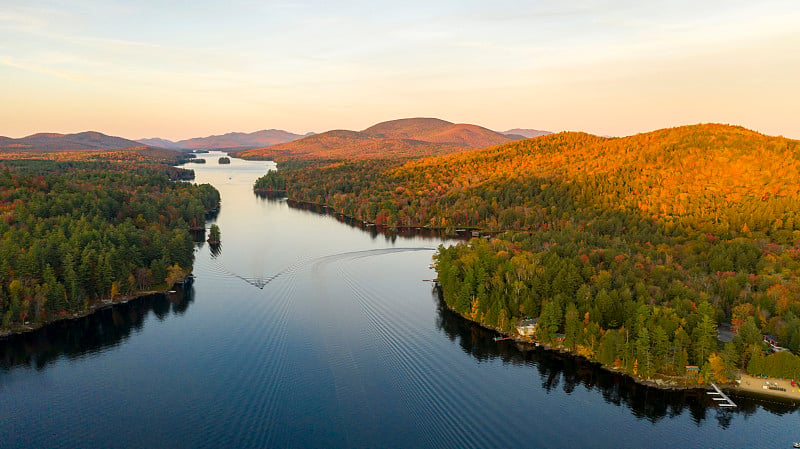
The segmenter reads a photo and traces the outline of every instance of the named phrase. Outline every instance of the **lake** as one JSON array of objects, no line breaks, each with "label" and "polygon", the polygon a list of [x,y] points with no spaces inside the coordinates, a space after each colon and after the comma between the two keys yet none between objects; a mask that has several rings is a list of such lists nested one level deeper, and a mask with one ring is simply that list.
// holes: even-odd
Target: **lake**
[{"label": "lake", "polygon": [[207,244],[197,245],[193,284],[172,294],[142,298],[79,320],[56,324],[37,332],[0,341],[0,448],[80,447],[431,447],[439,448],[540,447],[789,447],[800,435],[797,407],[734,397],[739,409],[722,411],[702,392],[668,392],[647,388],[569,356],[492,341],[493,334],[442,308],[432,283],[431,257],[442,239],[418,236],[389,236],[351,226],[332,216],[288,206],[286,201],[260,198],[252,193],[252,182],[275,164],[232,159],[230,165],[218,165],[219,152],[201,155],[209,162],[192,166],[200,183],[211,183],[222,193],[222,209],[212,221],[220,226],[223,244],[215,251]]}]

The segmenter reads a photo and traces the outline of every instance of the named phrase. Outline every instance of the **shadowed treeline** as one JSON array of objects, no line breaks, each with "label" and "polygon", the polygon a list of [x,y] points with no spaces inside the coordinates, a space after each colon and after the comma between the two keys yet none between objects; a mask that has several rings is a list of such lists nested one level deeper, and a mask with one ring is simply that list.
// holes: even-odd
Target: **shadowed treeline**
[{"label": "shadowed treeline", "polygon": [[735,414],[752,415],[759,407],[771,413],[781,415],[795,411],[797,407],[792,405],[759,401],[742,397],[734,397],[738,407],[735,411],[722,410],[714,406],[714,401],[708,398],[704,390],[667,390],[651,387],[634,382],[630,377],[608,371],[582,358],[518,344],[511,341],[494,341],[495,333],[461,317],[440,302],[436,326],[443,331],[448,338],[459,345],[463,351],[480,361],[499,359],[504,363],[519,366],[530,366],[536,373],[543,389],[549,393],[559,389],[570,395],[579,387],[596,391],[601,394],[605,402],[628,408],[634,416],[654,422],[688,413],[697,425],[710,418],[717,419],[721,427],[727,428]]},{"label": "shadowed treeline", "polygon": [[194,300],[194,290],[192,286],[170,295],[158,294],[139,298],[101,310],[88,316],[73,320],[59,321],[32,332],[8,337],[0,340],[0,372],[22,366],[32,367],[40,371],[63,357],[70,359],[101,351],[118,345],[143,329],[146,320],[152,313],[157,319],[162,320],[171,314],[182,315]]}]

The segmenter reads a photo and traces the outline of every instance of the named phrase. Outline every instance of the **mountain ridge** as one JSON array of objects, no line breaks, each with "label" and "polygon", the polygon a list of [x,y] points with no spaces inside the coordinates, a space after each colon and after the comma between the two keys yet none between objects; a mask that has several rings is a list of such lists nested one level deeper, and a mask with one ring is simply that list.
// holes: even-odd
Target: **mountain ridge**
[{"label": "mountain ridge", "polygon": [[13,151],[46,152],[75,151],[91,151],[114,150],[136,147],[141,147],[143,143],[114,136],[110,136],[96,131],[85,131],[71,134],[49,133],[38,133],[18,139],[0,136],[0,150]]},{"label": "mountain ridge", "polygon": [[291,142],[239,152],[238,155],[245,158],[301,157],[306,158],[387,158],[430,156],[486,147],[512,141],[509,137],[476,125],[466,124],[455,124],[441,119],[417,117],[393,120],[378,123],[361,131],[343,130],[334,130],[302,138]]},{"label": "mountain ridge", "polygon": [[213,135],[202,137],[197,137],[175,141],[159,138],[147,138],[139,139],[138,142],[150,145],[159,146],[164,148],[188,150],[229,149],[245,149],[257,147],[264,147],[293,141],[308,136],[277,129],[266,129],[249,133],[241,132],[231,132],[219,135]]}]

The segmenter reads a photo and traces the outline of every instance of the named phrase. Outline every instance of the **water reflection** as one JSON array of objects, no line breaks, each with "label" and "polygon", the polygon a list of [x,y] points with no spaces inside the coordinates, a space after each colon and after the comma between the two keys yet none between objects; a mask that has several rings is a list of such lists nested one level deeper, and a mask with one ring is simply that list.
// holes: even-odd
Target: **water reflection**
[{"label": "water reflection", "polygon": [[449,235],[442,229],[432,229],[421,227],[393,227],[381,226],[366,222],[334,211],[334,209],[328,206],[321,205],[297,201],[284,198],[279,199],[257,195],[261,198],[267,201],[285,201],[291,208],[334,217],[337,221],[359,229],[367,233],[374,239],[381,235],[387,237],[387,240],[393,242],[399,237],[421,237],[442,239],[449,238],[459,238],[459,236],[453,236]]},{"label": "water reflection", "polygon": [[580,358],[510,341],[493,341],[497,334],[463,318],[446,307],[443,302],[439,301],[436,326],[452,341],[460,346],[464,352],[481,361],[499,359],[508,364],[529,366],[537,372],[542,389],[550,393],[558,389],[569,395],[579,387],[599,392],[607,403],[628,408],[635,417],[649,420],[654,423],[666,418],[673,418],[687,411],[698,426],[707,419],[714,418],[722,428],[728,428],[735,413],[750,416],[760,407],[774,414],[781,415],[795,411],[798,407],[790,404],[767,402],[744,397],[735,397],[738,408],[733,411],[716,407],[713,400],[702,390],[664,390],[636,383],[628,377],[602,369],[597,364]]},{"label": "water reflection", "polygon": [[159,294],[142,297],[98,311],[86,317],[54,323],[33,332],[12,336],[0,341],[0,370],[7,370],[20,366],[26,366],[41,370],[62,357],[74,358],[117,346],[128,339],[132,335],[142,330],[144,323],[151,312],[157,319],[162,320],[171,315],[183,315],[194,300],[194,289],[190,284],[172,294]]},{"label": "water reflection", "polygon": [[212,257],[212,259],[215,259],[221,255],[222,251],[222,244],[220,243],[209,243],[209,247]]}]

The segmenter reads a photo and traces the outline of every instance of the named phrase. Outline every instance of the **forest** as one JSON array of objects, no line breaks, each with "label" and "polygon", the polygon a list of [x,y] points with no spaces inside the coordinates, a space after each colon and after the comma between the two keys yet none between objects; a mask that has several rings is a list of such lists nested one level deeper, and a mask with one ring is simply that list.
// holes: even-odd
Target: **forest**
[{"label": "forest", "polygon": [[56,159],[3,160],[0,164],[0,312],[0,330],[14,329],[26,324],[37,324],[89,310],[97,304],[146,291],[166,289],[189,274],[193,261],[193,242],[189,227],[204,223],[206,212],[218,207],[219,193],[210,185],[195,185],[183,181],[193,179],[193,171],[160,164],[144,163],[136,156],[134,161],[83,158],[60,154]]},{"label": "forest", "polygon": [[[689,381],[726,380],[737,370],[766,374],[800,377],[800,265],[800,141],[766,136],[740,127],[709,124],[666,129],[623,138],[604,138],[581,133],[562,133],[438,157],[330,160],[280,166],[289,199],[327,205],[341,213],[385,227],[417,227],[441,229],[451,234],[459,230],[475,230],[486,237],[438,250],[435,262],[443,297],[448,306],[476,322],[512,334],[519,318],[538,317],[538,338],[544,343],[562,347],[608,366],[642,378],[687,381],[686,366],[698,366],[701,372]],[[761,337],[767,333],[791,351],[769,355]],[[730,326],[734,339],[723,344],[717,337],[720,324]]]}]

